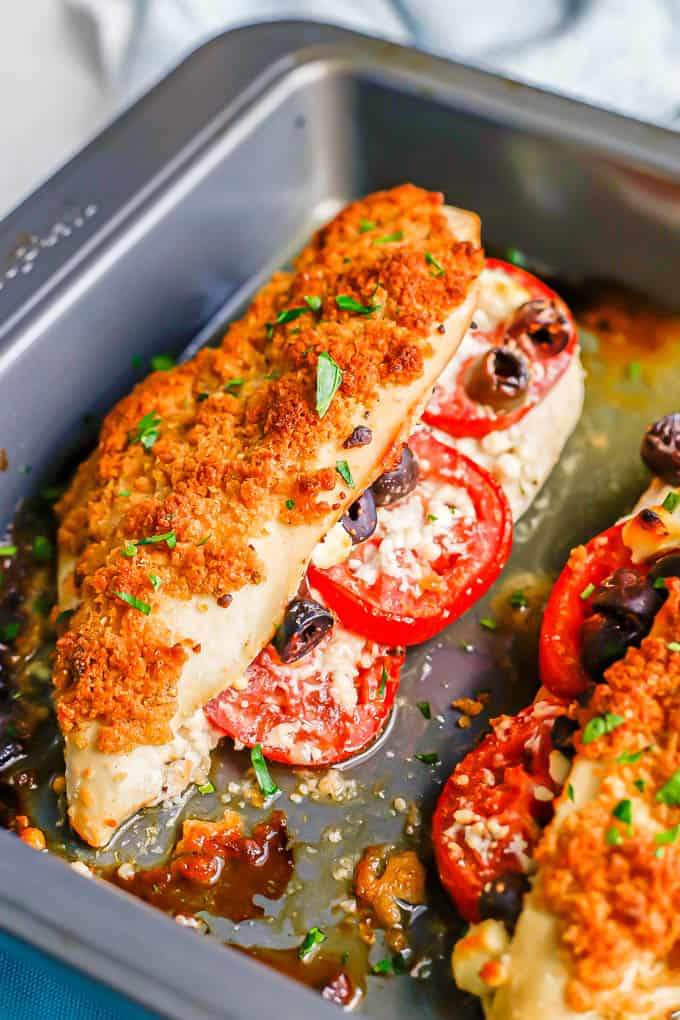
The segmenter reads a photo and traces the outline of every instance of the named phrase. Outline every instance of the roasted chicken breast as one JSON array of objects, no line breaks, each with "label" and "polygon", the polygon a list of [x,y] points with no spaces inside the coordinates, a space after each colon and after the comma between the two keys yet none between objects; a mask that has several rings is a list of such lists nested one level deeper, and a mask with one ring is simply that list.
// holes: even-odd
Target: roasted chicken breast
[{"label": "roasted chicken breast", "polygon": [[[476,281],[483,265],[477,216],[442,205],[442,196],[407,185],[352,203],[316,235],[300,255],[292,273],[277,273],[217,348],[204,349],[192,361],[148,377],[107,415],[96,450],[81,466],[59,507],[60,610],[74,610],[58,642],[54,678],[59,723],[65,738],[67,796],[72,827],[92,846],[106,845],[121,824],[142,807],[170,798],[206,775],[210,751],[218,738],[201,711],[206,702],[226,687],[242,683],[246,667],[268,641],[300,583],[313,550],[347,507],[391,463],[468,327],[477,300]],[[371,442],[355,447],[349,440],[358,425],[371,429]],[[382,228],[379,238],[363,229],[367,221]]]}]

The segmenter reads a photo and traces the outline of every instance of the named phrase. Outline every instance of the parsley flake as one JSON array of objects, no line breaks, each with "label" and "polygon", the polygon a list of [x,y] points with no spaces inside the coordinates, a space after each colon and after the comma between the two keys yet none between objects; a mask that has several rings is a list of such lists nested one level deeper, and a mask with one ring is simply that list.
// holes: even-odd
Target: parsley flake
[{"label": "parsley flake", "polygon": [[400,230],[374,239],[373,238],[371,244],[381,244],[379,245],[402,241],[404,236],[403,231]]},{"label": "parsley flake", "polygon": [[656,800],[668,806],[680,806],[680,770],[679,768],[656,794]]},{"label": "parsley flake", "polygon": [[342,382],[343,372],[328,352],[319,353],[317,364],[316,385],[316,410],[319,417],[323,418],[327,412],[334,397]]},{"label": "parsley flake", "polygon": [[573,785],[570,783],[567,788],[567,794],[570,801],[575,802],[575,794]]},{"label": "parsley flake", "polygon": [[425,252],[425,261],[433,268],[432,276],[439,277],[445,274],[445,269],[430,252]]},{"label": "parsley flake", "polygon": [[659,590],[667,590],[667,578],[663,577],[656,577],[653,583],[653,588]]},{"label": "parsley flake", "polygon": [[17,554],[19,548],[15,545],[9,544],[7,545],[0,546],[0,557],[11,557]]},{"label": "parsley flake", "polygon": [[591,597],[595,590],[595,585],[591,582],[582,590],[580,594],[580,598],[584,601]]},{"label": "parsley flake", "polygon": [[335,299],[337,307],[343,310],[365,315],[369,315],[380,308],[380,304],[376,304],[372,301],[369,305],[364,305],[357,301],[349,295],[337,295]]},{"label": "parsley flake", "polygon": [[295,507],[295,502],[292,498],[288,498],[285,502],[285,506],[289,511],[294,509]]},{"label": "parsley flake", "polygon": [[521,267],[525,267],[527,264],[527,257],[522,251],[515,247],[508,247],[505,252],[505,257],[507,261],[516,266]]},{"label": "parsley flake", "polygon": [[624,752],[616,758],[616,764],[632,764],[637,762],[648,749],[646,747],[635,752]]},{"label": "parsley flake", "polygon": [[341,460],[336,462],[336,471],[350,488],[354,488],[355,484],[353,478],[350,467],[347,460]]},{"label": "parsley flake", "polygon": [[271,776],[262,752],[261,744],[257,743],[251,750],[250,754],[252,767],[253,767],[258,784],[263,795],[267,798],[272,797],[279,792],[279,788]]},{"label": "parsley flake", "polygon": [[437,765],[441,761],[437,752],[424,752],[422,753],[417,753],[413,756],[418,760],[427,765]]},{"label": "parsley flake", "polygon": [[313,926],[307,933],[303,941],[298,950],[298,956],[301,960],[305,960],[310,955],[315,952],[316,948],[326,940],[327,936],[320,928]]},{"label": "parsley flake", "polygon": [[124,489],[119,491],[118,496],[122,498],[126,498],[130,496],[132,491],[128,489]]},{"label": "parsley flake", "polygon": [[633,781],[633,785],[641,792],[645,792],[644,791],[646,787],[646,783],[645,780],[641,778],[638,778]]},{"label": "parsley flake", "polygon": [[655,843],[662,845],[667,844],[671,844],[675,842],[680,834],[680,823],[670,829],[659,832],[655,834],[654,839]]},{"label": "parsley flake", "polygon": [[495,631],[497,628],[497,622],[493,618],[489,617],[485,617],[479,620],[481,628],[490,631]]},{"label": "parsley flake", "polygon": [[159,575],[150,573],[148,574],[148,578],[154,590],[157,591],[161,586],[162,581]]},{"label": "parsley flake", "polygon": [[613,816],[626,824],[630,825],[632,822],[633,813],[632,812],[632,803],[630,799],[625,799],[618,802],[612,812]]},{"label": "parsley flake", "polygon": [[132,607],[136,609],[144,615],[149,615],[151,611],[151,606],[148,604],[136,598],[135,596],[125,592],[119,591],[114,591],[113,594]]},{"label": "parsley flake", "polygon": [[680,496],[677,492],[671,491],[666,496],[662,504],[663,509],[667,510],[668,512],[673,513],[680,503]]},{"label": "parsley flake", "polygon": [[372,230],[376,228],[375,222],[367,219],[361,219],[359,223],[359,229],[360,233],[364,233]]},{"label": "parsley flake", "polygon": [[640,380],[642,373],[642,368],[641,363],[637,361],[629,362],[627,369],[628,380],[635,382]]},{"label": "parsley flake", "polygon": [[212,533],[208,533],[197,543],[197,547],[200,547],[204,545],[209,541],[212,536]]},{"label": "parsley flake", "polygon": [[431,707],[429,701],[417,701],[417,706],[423,717],[428,720],[432,719]]},{"label": "parsley flake", "polygon": [[623,717],[614,713],[606,713],[602,716],[593,716],[584,728],[582,740],[584,744],[588,744],[611,732],[623,724],[625,721]]},{"label": "parsley flake", "polygon": [[52,542],[45,536],[39,535],[35,537],[32,546],[32,552],[35,559],[44,562],[50,561],[53,557],[53,547]]},{"label": "parsley flake", "polygon": [[384,699],[386,688],[387,681],[388,677],[386,668],[384,662],[382,665],[381,679],[378,691],[378,695],[381,700]]},{"label": "parsley flake", "polygon": [[308,307],[312,312],[317,312],[321,309],[322,305],[322,301],[321,297],[317,296],[305,296],[304,300]]},{"label": "parsley flake", "polygon": [[607,831],[605,835],[605,840],[608,846],[620,845],[623,841],[623,836],[619,829],[612,826]]},{"label": "parsley flake", "polygon": [[124,545],[121,550],[121,554],[126,557],[131,558],[136,556],[137,550],[136,542],[126,541]]},{"label": "parsley flake", "polygon": [[530,605],[522,590],[516,590],[509,596],[509,604],[514,608],[526,608]]},{"label": "parsley flake", "polygon": [[169,550],[170,549],[174,549],[177,543],[177,539],[174,529],[172,529],[167,532],[134,541],[137,546],[143,546],[165,542]]},{"label": "parsley flake", "polygon": [[175,358],[169,354],[158,354],[160,355],[153,356],[150,361],[151,367],[154,371],[167,371],[171,369],[175,366]]},{"label": "parsley flake", "polygon": [[198,792],[203,795],[207,795],[215,792],[215,788],[212,782],[208,780],[208,782],[198,786]]},{"label": "parsley flake", "polygon": [[0,633],[3,643],[7,643],[14,640],[17,636],[20,630],[20,623],[13,621],[6,624],[0,629]]},{"label": "parsley flake", "polygon": [[159,437],[159,429],[162,419],[156,412],[149,412],[136,425],[134,431],[130,433],[128,438],[131,445],[139,443],[149,452]]},{"label": "parsley flake", "polygon": [[224,392],[235,395],[244,384],[245,380],[242,378],[234,378],[227,380],[223,387]]}]

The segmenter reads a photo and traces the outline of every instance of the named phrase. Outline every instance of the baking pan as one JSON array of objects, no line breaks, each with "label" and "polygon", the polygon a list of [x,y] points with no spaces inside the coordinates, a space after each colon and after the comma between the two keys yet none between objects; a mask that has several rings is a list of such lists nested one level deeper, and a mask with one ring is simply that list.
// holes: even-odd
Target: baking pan
[{"label": "baking pan", "polygon": [[[0,516],[9,523],[19,501],[87,442],[101,414],[141,376],[137,366],[159,351],[189,352],[212,338],[274,267],[284,263],[318,223],[357,195],[409,179],[481,214],[488,247],[516,246],[568,278],[606,275],[663,300],[680,302],[680,142],[675,135],[490,75],[345,31],[290,21],[247,28],[218,37],[195,53],[0,224],[0,443],[9,453],[9,469],[0,478]],[[339,857],[370,842],[414,839],[427,858],[427,828],[434,799],[448,772],[485,724],[480,717],[466,731],[455,726],[450,699],[488,688],[492,713],[515,710],[530,699],[536,684],[533,656],[516,634],[481,632],[478,621],[499,596],[496,592],[438,639],[410,652],[394,723],[377,752],[350,769],[352,776],[379,795],[334,807],[284,800],[303,884],[276,907],[274,922],[212,925],[217,938],[246,945],[296,946],[308,926],[332,922],[331,903],[347,889],[330,874]],[[123,992],[148,1008],[175,1018],[253,1018],[277,1013],[302,1019],[335,1015],[333,1006],[256,962],[193,933],[114,889],[80,877],[51,856],[35,854],[12,836],[0,831],[0,927]],[[627,381],[607,380],[610,367],[593,353],[589,366],[593,383],[582,423],[544,494],[519,528],[505,585],[526,569],[555,572],[571,545],[603,527],[635,494],[643,480],[633,452],[644,421],[672,409],[680,388],[668,365],[634,395]],[[430,918],[420,934],[430,979],[369,977],[364,1009],[373,1017],[479,1017],[477,1004],[453,989],[447,958],[458,923],[432,882]],[[424,834],[404,833],[404,818],[391,806],[396,795],[419,801]],[[225,750],[214,769],[218,792],[244,770],[244,758]],[[221,804],[210,797],[180,804],[172,818],[187,813],[217,814]],[[412,760],[414,751],[438,751],[442,762],[434,770]],[[59,828],[53,803],[35,804],[45,828]],[[431,700],[434,718],[428,722],[415,709],[416,698]],[[278,782],[288,794],[300,779],[276,769]],[[133,842],[134,825],[116,847],[122,858]],[[601,433],[618,436],[613,448],[590,441]],[[61,830],[67,852],[89,856]],[[324,837],[330,828],[342,830],[341,848]],[[461,651],[461,641],[475,644],[476,655]]]}]

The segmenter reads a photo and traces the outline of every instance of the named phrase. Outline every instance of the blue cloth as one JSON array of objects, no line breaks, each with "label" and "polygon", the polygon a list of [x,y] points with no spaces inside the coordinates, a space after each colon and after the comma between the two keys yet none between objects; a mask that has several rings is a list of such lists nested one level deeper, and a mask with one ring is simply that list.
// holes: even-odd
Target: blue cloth
[{"label": "blue cloth", "polygon": [[0,930],[0,1020],[97,1020],[161,1020],[156,1016],[129,1002],[102,985],[72,971],[21,941],[11,938]]}]

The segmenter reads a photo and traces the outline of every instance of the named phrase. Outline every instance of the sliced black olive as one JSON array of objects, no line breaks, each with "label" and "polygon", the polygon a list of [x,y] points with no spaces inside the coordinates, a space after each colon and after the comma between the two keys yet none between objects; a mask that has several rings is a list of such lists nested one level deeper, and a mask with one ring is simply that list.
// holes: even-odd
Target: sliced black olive
[{"label": "sliced black olive", "polygon": [[511,409],[519,405],[525,397],[529,385],[530,379],[527,361],[523,354],[501,347],[493,347],[486,352],[471,366],[464,386],[470,398],[497,411]]},{"label": "sliced black olive", "polygon": [[672,413],[660,419],[649,426],[643,438],[640,451],[643,461],[652,472],[662,478],[667,484],[680,485],[680,413]]},{"label": "sliced black olive", "polygon": [[341,519],[342,526],[350,534],[353,544],[362,542],[369,538],[375,530],[377,525],[377,515],[374,496],[371,487],[364,492],[362,496],[351,505],[346,513]]},{"label": "sliced black olive", "polygon": [[551,732],[551,738],[554,748],[566,756],[571,757],[574,755],[573,736],[579,726],[578,722],[568,716],[564,715],[556,718],[553,724]]},{"label": "sliced black olive", "polygon": [[[648,580],[651,585],[660,578],[667,578],[680,577],[680,553],[671,553],[662,557],[654,563],[649,572],[648,576]],[[655,589],[664,601],[668,592],[662,587],[661,589]]]},{"label": "sliced black olive", "polygon": [[592,605],[594,612],[607,615],[628,616],[634,617],[649,629],[664,600],[663,593],[653,587],[649,581],[630,568],[621,568],[603,582],[598,588],[593,596]]},{"label": "sliced black olive", "polygon": [[529,350],[539,353],[542,357],[552,357],[564,350],[570,340],[570,330],[568,321],[553,302],[544,298],[529,301],[517,309],[506,332],[506,337],[524,345],[530,344]]},{"label": "sliced black olive", "polygon": [[628,647],[632,645],[638,646],[648,629],[635,618],[595,614],[584,621],[582,632],[581,660],[584,667],[593,679],[597,681],[601,680],[605,670],[615,662],[623,658]]},{"label": "sliced black olive", "polygon": [[343,442],[343,447],[347,449],[364,446],[370,444],[373,436],[372,429],[367,426],[360,425],[355,427],[349,437]]},{"label": "sliced black olive", "polygon": [[481,920],[492,919],[502,921],[510,934],[513,932],[522,909],[523,896],[530,890],[530,883],[526,875],[522,873],[510,871],[492,880],[485,885],[479,899],[479,915]]},{"label": "sliced black olive", "polygon": [[298,599],[293,600],[287,607],[283,620],[276,632],[273,642],[283,662],[290,663],[298,660],[313,649],[332,628],[334,621],[333,616],[326,607],[310,599]]},{"label": "sliced black olive", "polygon": [[375,505],[379,507],[393,503],[409,494],[416,486],[419,474],[418,462],[408,446],[404,446],[399,463],[395,469],[384,473],[373,483],[372,487]]}]

